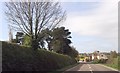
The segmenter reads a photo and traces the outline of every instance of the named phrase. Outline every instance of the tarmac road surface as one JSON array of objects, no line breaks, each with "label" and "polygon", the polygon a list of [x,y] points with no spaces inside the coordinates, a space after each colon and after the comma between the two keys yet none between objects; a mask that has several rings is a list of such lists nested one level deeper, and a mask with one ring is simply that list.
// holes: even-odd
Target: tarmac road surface
[{"label": "tarmac road surface", "polygon": [[65,71],[64,73],[120,73],[116,70],[103,65],[99,64],[94,64],[86,63],[83,63],[79,64],[76,66]]}]

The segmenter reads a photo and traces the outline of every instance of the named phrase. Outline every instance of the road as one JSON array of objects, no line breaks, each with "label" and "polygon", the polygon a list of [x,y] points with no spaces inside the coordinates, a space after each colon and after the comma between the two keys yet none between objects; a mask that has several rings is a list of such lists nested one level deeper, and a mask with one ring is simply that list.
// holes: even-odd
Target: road
[{"label": "road", "polygon": [[119,72],[113,69],[103,65],[99,64],[94,64],[86,63],[82,63],[74,67],[67,70],[65,70],[67,71],[63,73],[71,73],[69,72],[76,73],[119,73]]}]

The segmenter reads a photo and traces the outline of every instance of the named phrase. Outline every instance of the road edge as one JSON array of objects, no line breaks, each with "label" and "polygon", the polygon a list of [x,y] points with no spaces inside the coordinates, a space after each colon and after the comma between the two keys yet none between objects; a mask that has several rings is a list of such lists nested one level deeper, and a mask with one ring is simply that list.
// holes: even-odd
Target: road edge
[{"label": "road edge", "polygon": [[66,70],[67,71],[68,71],[74,68],[80,64],[78,64]]},{"label": "road edge", "polygon": [[55,70],[57,71],[65,71],[69,69],[78,65],[78,63],[64,67],[60,69]]},{"label": "road edge", "polygon": [[112,68],[108,66],[101,64],[97,64],[103,66],[110,69],[115,71],[119,71],[119,70]]}]

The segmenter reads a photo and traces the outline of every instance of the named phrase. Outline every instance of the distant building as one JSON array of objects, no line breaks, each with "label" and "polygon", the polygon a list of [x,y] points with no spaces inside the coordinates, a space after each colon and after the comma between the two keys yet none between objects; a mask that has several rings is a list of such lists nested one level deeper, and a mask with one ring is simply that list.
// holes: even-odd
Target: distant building
[{"label": "distant building", "polygon": [[79,53],[80,59],[80,61],[85,62],[93,61],[92,60],[92,55],[90,54],[85,53],[81,53],[80,55]]},{"label": "distant building", "polygon": [[103,53],[99,51],[94,51],[96,52],[90,53],[85,54],[87,53],[81,53],[79,54],[80,60],[78,61],[83,62],[87,62],[95,60],[106,59],[108,59],[106,54]]},{"label": "distant building", "polygon": [[100,51],[96,51],[94,52],[93,52],[92,56],[92,60],[94,60],[99,59],[97,60],[104,59],[108,59],[106,55],[102,53],[98,52]]},{"label": "distant building", "polygon": [[12,30],[9,26],[9,42],[11,43],[13,39],[13,35]]},{"label": "distant building", "polygon": [[21,32],[17,32],[16,36],[17,42],[17,44],[22,45],[23,43],[23,38],[24,34]]}]

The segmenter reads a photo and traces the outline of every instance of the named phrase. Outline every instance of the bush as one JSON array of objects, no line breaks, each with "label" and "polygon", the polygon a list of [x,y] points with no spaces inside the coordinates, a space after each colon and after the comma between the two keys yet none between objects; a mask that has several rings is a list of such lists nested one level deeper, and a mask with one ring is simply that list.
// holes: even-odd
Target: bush
[{"label": "bush", "polygon": [[107,61],[107,59],[100,59],[98,63],[106,63]]},{"label": "bush", "polygon": [[76,63],[75,59],[73,59],[70,57],[69,56],[56,53],[44,50],[38,50],[34,51],[32,48],[28,47],[20,46],[16,44],[12,44],[4,42],[2,42],[2,70],[5,71],[54,71],[54,70],[62,68],[66,66],[71,65]]},{"label": "bush", "polygon": [[99,60],[97,59],[92,62],[94,64],[98,64],[99,62]]},{"label": "bush", "polygon": [[101,59],[99,60],[97,59],[92,62],[95,64],[102,63],[106,63],[107,61],[107,59]]},{"label": "bush", "polygon": [[116,58],[109,58],[106,64],[106,65],[116,69],[120,70],[119,64],[120,66],[119,62],[120,64],[119,56]]}]

